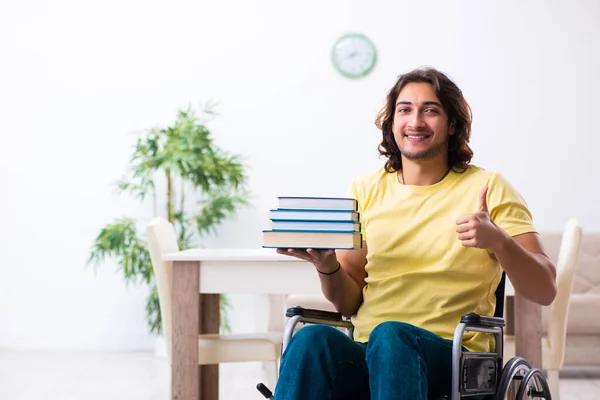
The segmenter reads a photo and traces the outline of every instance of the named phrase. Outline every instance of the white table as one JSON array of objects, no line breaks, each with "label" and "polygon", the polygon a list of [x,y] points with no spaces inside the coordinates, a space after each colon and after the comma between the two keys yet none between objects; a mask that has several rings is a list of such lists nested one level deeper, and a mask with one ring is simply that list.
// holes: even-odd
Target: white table
[{"label": "white table", "polygon": [[[220,316],[219,307],[219,293],[271,294],[321,294],[319,279],[312,264],[292,257],[277,254],[275,249],[193,249],[165,255],[163,259],[173,261],[173,276],[172,389],[172,400],[218,400],[218,366],[198,366],[198,333],[218,333]],[[515,308],[523,304],[522,312],[515,312],[516,319],[528,318],[526,324],[515,321],[517,329],[515,337],[517,355],[522,355],[534,365],[541,363],[541,341],[522,334],[520,326],[541,326],[541,316],[534,313],[531,320],[526,307],[532,305],[515,295]],[[507,293],[513,288],[508,284]],[[540,354],[537,359],[536,352]]]}]

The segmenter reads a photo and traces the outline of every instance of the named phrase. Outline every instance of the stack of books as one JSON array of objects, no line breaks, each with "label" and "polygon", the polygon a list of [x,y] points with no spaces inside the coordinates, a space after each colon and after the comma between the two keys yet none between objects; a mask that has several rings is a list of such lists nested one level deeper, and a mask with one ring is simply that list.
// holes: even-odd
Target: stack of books
[{"label": "stack of books", "polygon": [[268,248],[333,249],[362,249],[362,241],[361,226],[359,221],[358,204],[357,200],[350,198],[304,197],[278,197],[278,208],[270,211],[270,219],[271,229],[263,230],[263,247]]}]

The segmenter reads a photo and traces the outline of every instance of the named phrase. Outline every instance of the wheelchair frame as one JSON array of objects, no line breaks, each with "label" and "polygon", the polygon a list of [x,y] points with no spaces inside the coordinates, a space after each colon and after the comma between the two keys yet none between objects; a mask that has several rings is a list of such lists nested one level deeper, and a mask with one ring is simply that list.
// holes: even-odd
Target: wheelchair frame
[{"label": "wheelchair frame", "polygon": [[[521,357],[515,357],[503,366],[503,338],[505,322],[503,318],[504,306],[505,273],[503,273],[501,280],[496,290],[496,308],[494,316],[484,316],[473,313],[463,315],[455,330],[453,339],[452,358],[452,384],[450,396],[450,400],[458,400],[466,397],[483,396],[487,399],[504,400],[511,389],[511,382],[516,381],[521,381],[515,399],[522,399],[526,394],[532,398],[541,398],[547,400],[551,400],[551,394],[544,374],[538,368],[532,368],[526,360]],[[285,328],[282,349],[282,355],[291,339],[298,323],[324,324],[338,328],[344,328],[347,336],[352,337],[353,331],[353,325],[348,319],[344,319],[340,313],[309,309],[297,306],[286,309],[286,316],[290,318]],[[470,352],[462,350],[462,340],[465,333],[471,331],[495,335],[495,352]],[[273,398],[271,392],[260,382],[256,388],[267,398]],[[532,380],[536,388],[532,388],[528,385]]]}]

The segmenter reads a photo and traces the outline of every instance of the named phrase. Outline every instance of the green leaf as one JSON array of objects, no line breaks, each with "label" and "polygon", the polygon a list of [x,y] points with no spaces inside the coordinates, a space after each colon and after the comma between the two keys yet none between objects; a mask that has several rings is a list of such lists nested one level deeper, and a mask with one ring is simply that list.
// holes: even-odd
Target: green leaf
[{"label": "green leaf", "polygon": [[154,283],[146,300],[146,317],[148,324],[149,329],[151,333],[162,334],[162,321],[160,309],[160,304],[157,286]]},{"label": "green leaf", "polygon": [[197,228],[200,235],[216,233],[216,227],[227,218],[234,214],[234,213],[239,206],[246,205],[248,204],[247,197],[243,195],[220,193],[210,193],[205,201],[200,202],[201,210],[195,217]]},{"label": "green leaf", "polygon": [[231,333],[231,328],[230,321],[228,317],[229,315],[229,311],[231,308],[231,304],[227,296],[221,293],[220,298],[220,316],[221,314],[220,328],[221,332],[226,334]]},{"label": "green leaf", "polygon": [[93,264],[95,271],[106,258],[114,258],[119,266],[126,284],[135,283],[144,283],[149,284],[153,278],[152,266],[150,256],[145,241],[138,237],[134,219],[123,218],[112,224],[106,225],[100,232],[96,238],[91,250],[88,264]]}]

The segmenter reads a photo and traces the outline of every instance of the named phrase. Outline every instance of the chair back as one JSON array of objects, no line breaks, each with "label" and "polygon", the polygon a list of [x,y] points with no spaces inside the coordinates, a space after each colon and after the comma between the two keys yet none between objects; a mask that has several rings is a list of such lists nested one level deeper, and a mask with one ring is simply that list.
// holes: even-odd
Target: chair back
[{"label": "chair back", "polygon": [[172,347],[172,262],[162,260],[164,254],[175,252],[179,250],[175,231],[173,225],[163,218],[154,218],[148,225],[146,229],[147,240],[158,291],[162,324],[162,330],[166,345],[169,363],[171,363]]},{"label": "chair back", "polygon": [[567,223],[564,230],[561,242],[558,258],[556,265],[557,269],[557,294],[555,300],[551,306],[551,312],[550,323],[548,327],[547,339],[550,348],[558,359],[558,365],[562,367],[564,360],[565,346],[569,305],[571,296],[576,268],[580,251],[582,236],[582,229],[577,219],[570,219]]},{"label": "chair back", "polygon": [[504,318],[504,315],[505,289],[506,275],[503,271],[501,279],[496,289],[495,293],[496,301],[496,305],[494,315],[494,317]]}]

